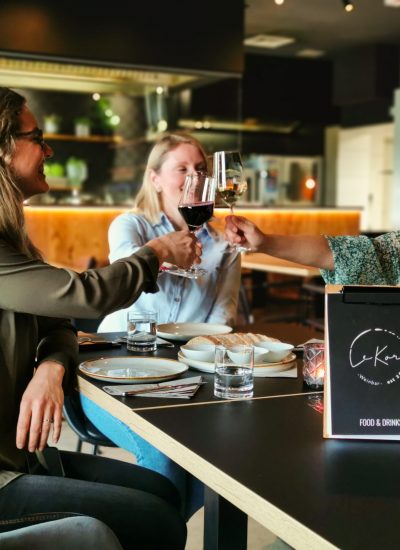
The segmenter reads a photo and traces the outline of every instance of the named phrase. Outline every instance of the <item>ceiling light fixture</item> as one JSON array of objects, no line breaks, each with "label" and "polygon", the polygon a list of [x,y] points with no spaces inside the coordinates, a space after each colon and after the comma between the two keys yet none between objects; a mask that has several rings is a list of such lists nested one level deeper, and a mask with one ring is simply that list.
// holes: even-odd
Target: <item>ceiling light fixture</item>
[{"label": "ceiling light fixture", "polygon": [[282,5],[284,2],[284,0],[274,0],[276,5]]},{"label": "ceiling light fixture", "polygon": [[247,46],[262,48],[273,49],[289,45],[295,41],[295,39],[291,37],[287,37],[275,35],[259,34],[245,39],[243,43]]},{"label": "ceiling light fixture", "polygon": [[400,0],[384,0],[384,6],[399,8],[400,8]]},{"label": "ceiling light fixture", "polygon": [[342,0],[345,12],[352,12],[354,10],[354,6],[351,0]]},{"label": "ceiling light fixture", "polygon": [[308,49],[303,49],[296,52],[295,54],[297,57],[312,58],[317,58],[322,56],[326,53],[322,50],[307,48]]}]

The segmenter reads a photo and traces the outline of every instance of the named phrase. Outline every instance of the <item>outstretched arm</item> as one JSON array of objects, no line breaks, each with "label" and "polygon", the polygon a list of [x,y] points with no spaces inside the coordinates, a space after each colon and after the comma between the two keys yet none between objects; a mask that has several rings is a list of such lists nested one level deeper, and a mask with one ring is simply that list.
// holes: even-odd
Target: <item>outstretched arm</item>
[{"label": "outstretched arm", "polygon": [[[105,267],[87,270],[81,273],[66,269],[59,269],[39,260],[29,258],[23,254],[18,253],[5,242],[0,239],[0,309],[50,317],[55,315],[65,318],[98,318],[120,309],[126,308],[134,302],[142,292],[156,292],[158,288],[156,282],[160,263],[167,261],[182,267],[189,267],[193,261],[198,263],[201,252],[201,248],[194,236],[187,231],[180,231],[154,239],[130,256]],[[44,289],[46,298],[42,299]]]},{"label": "outstretched arm", "polygon": [[326,238],[321,235],[283,235],[265,234],[253,223],[248,219],[238,216],[226,216],[225,238],[230,242],[244,244],[250,247],[253,252],[260,252],[291,261],[328,270],[334,270],[334,265],[333,256]]}]

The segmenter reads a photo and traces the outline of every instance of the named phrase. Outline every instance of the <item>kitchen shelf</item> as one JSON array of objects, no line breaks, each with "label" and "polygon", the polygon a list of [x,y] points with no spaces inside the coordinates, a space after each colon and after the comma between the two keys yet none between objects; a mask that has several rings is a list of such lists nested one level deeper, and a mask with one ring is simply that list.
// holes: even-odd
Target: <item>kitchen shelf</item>
[{"label": "kitchen shelf", "polygon": [[123,142],[123,138],[120,136],[109,136],[97,135],[81,136],[77,136],[73,134],[59,134],[45,133],[43,136],[45,140],[71,141],[81,142],[102,143],[114,143],[118,144]]},{"label": "kitchen shelf", "polygon": [[61,192],[71,191],[72,189],[72,187],[67,185],[65,186],[53,186],[49,184],[49,187],[50,191],[63,191]]}]

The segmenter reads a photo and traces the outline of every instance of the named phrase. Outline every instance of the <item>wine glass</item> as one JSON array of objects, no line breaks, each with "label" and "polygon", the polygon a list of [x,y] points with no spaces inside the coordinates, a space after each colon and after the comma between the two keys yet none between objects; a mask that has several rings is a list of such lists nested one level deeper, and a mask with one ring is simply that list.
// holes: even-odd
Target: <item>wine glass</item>
[{"label": "wine glass", "polygon": [[[202,172],[196,172],[186,176],[182,195],[179,204],[178,209],[181,215],[187,224],[191,232],[195,232],[207,221],[212,217],[214,208],[215,192],[215,179]],[[182,276],[195,279],[207,273],[207,270],[200,268],[195,264],[188,269],[183,269],[176,266],[170,266],[165,269],[166,273]]]},{"label": "wine glass", "polygon": [[[244,174],[243,165],[239,151],[219,151],[214,153],[213,158],[213,175],[216,181],[218,195],[224,203],[228,205],[232,214],[234,214],[233,205],[243,194],[247,189],[247,183]],[[242,252],[250,251],[250,248],[237,244],[235,245],[230,245],[230,251],[233,252],[235,251]]]}]

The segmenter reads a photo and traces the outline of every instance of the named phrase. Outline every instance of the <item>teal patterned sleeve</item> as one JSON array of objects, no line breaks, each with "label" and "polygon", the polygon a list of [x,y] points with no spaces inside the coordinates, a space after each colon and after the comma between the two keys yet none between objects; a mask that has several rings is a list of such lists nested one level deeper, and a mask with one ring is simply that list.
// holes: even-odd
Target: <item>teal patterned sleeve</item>
[{"label": "teal patterned sleeve", "polygon": [[331,271],[321,269],[321,274],[326,283],[333,284],[396,285],[400,283],[400,232],[391,232],[372,239],[366,236],[350,236],[326,237],[334,258],[335,269]]}]

